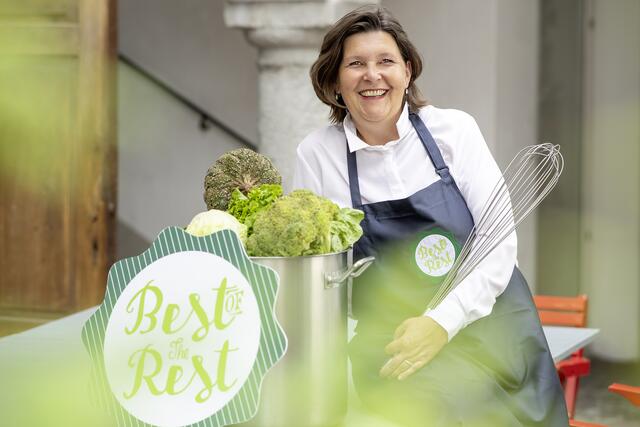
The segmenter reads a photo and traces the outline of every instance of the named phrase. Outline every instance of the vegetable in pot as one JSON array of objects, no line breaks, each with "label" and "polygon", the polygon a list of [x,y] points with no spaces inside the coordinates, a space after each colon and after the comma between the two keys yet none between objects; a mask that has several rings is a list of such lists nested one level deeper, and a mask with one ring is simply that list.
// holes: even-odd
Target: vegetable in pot
[{"label": "vegetable in pot", "polygon": [[282,186],[278,184],[264,184],[255,187],[245,195],[237,188],[232,193],[227,212],[231,214],[235,217],[243,224],[247,226],[247,234],[251,235],[253,228],[253,224],[258,213],[262,210],[268,207],[283,194]]},{"label": "vegetable in pot", "polygon": [[363,232],[360,223],[364,218],[364,212],[360,210],[349,208],[342,208],[337,213],[331,223],[331,234],[332,238],[331,249],[332,252],[340,252],[346,250],[351,246],[362,236]]},{"label": "vegetable in pot", "polygon": [[341,209],[328,199],[318,196],[309,190],[296,190],[288,195],[278,199],[267,208],[262,210],[256,214],[252,232],[248,237],[246,246],[248,254],[252,256],[284,256],[288,257],[331,253],[345,250],[355,242],[363,234],[359,222],[364,216],[363,212],[348,208]]},{"label": "vegetable in pot", "polygon": [[282,179],[280,174],[270,160],[265,156],[245,148],[240,148],[226,153],[219,157],[208,170],[204,182],[204,200],[208,209],[227,210],[232,192],[237,189],[246,196],[252,188],[262,184],[281,184]]},{"label": "vegetable in pot", "polygon": [[205,236],[224,229],[229,229],[235,232],[243,243],[246,241],[247,235],[247,227],[239,222],[235,217],[226,212],[213,209],[208,211],[197,214],[186,228],[186,232],[192,235],[200,237]]}]

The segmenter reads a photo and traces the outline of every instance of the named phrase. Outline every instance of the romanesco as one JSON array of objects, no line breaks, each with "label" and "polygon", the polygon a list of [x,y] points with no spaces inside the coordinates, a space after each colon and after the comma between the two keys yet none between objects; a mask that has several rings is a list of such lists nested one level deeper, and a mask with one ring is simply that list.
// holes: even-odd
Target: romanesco
[{"label": "romanesco", "polygon": [[361,211],[348,208],[341,209],[328,199],[316,195],[312,192],[307,190],[295,190],[287,196],[279,198],[268,207],[257,213],[253,226],[253,231],[248,238],[246,246],[248,254],[252,256],[295,256],[322,254],[344,251],[355,242],[362,234],[359,224],[364,215]]}]

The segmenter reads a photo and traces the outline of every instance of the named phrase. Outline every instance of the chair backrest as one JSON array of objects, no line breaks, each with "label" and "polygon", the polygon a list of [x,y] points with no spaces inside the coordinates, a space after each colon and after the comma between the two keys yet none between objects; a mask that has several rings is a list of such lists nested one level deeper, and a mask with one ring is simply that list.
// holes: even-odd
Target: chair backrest
[{"label": "chair backrest", "polygon": [[587,309],[588,297],[585,295],[579,295],[575,297],[565,297],[541,295],[535,295],[534,300],[542,325],[585,327],[587,323]]}]

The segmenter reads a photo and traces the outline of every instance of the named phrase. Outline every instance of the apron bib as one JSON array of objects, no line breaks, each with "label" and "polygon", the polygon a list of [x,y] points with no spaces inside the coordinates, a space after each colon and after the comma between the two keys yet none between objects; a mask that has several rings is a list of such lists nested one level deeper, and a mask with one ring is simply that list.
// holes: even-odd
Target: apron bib
[{"label": "apron bib", "polygon": [[353,282],[352,305],[354,315],[358,320],[355,336],[349,345],[355,386],[362,401],[370,409],[406,426],[476,426],[481,427],[530,426],[551,427],[568,425],[567,412],[562,391],[528,286],[520,271],[515,268],[506,290],[498,297],[491,314],[474,322],[460,331],[429,364],[404,381],[381,379],[377,373],[389,357],[384,352],[385,345],[392,341],[395,329],[407,318],[422,315],[472,229],[473,218],[434,140],[419,116],[412,113],[409,117],[440,179],[405,199],[385,201],[363,205],[361,201],[355,152],[347,151],[350,188],[353,207],[364,211],[363,236],[354,247],[354,260],[367,256],[376,256],[376,262]]}]

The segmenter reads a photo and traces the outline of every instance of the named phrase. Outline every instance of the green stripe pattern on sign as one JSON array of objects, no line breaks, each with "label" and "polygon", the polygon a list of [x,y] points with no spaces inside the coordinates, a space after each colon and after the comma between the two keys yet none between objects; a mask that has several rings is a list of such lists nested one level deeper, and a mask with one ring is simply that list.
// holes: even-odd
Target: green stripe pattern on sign
[{"label": "green stripe pattern on sign", "polygon": [[82,340],[93,362],[92,381],[92,392],[100,405],[114,418],[118,426],[151,426],[134,417],[121,406],[110,390],[105,370],[103,353],[105,333],[110,315],[117,300],[127,285],[139,272],[158,259],[178,252],[191,251],[198,251],[210,253],[222,257],[242,272],[251,286],[257,300],[261,323],[261,333],[259,349],[253,368],[245,384],[229,403],[218,412],[199,422],[189,425],[193,427],[216,427],[245,422],[254,417],[258,410],[261,384],[266,373],[286,352],[287,342],[283,329],[278,323],[274,313],[279,280],[275,271],[251,261],[236,234],[228,229],[203,237],[192,236],[179,227],[170,227],[163,230],[154,241],[148,250],[138,256],[117,261],[111,268],[108,275],[106,292],[104,301],[83,327]]}]

